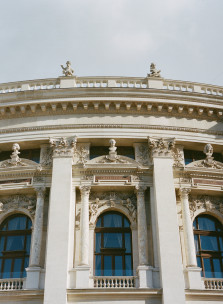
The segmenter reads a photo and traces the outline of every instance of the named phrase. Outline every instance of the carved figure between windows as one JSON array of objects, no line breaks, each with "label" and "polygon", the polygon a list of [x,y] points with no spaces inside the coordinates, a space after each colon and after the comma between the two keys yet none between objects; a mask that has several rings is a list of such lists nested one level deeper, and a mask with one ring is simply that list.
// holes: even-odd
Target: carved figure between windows
[{"label": "carved figure between windows", "polygon": [[48,146],[41,148],[40,163],[43,166],[52,166],[52,162],[53,150],[51,147],[46,147]]},{"label": "carved figure between windows", "polygon": [[178,168],[183,168],[184,166],[184,158],[183,149],[178,148],[176,147],[173,151],[173,161],[174,159],[173,167]]},{"label": "carved figure between windows", "polygon": [[144,166],[148,166],[149,164],[149,154],[148,145],[146,144],[135,144],[135,157],[137,162]]},{"label": "carved figure between windows", "polygon": [[[85,165],[89,159],[89,144],[79,144],[74,150],[74,157],[73,159],[74,163],[83,165],[84,168],[85,166]],[[76,158],[78,159],[75,159]]]}]

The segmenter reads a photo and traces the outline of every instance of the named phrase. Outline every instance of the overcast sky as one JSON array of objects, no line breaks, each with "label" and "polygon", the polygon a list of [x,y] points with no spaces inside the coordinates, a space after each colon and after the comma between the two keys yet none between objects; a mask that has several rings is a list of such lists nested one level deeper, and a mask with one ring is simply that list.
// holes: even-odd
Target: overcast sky
[{"label": "overcast sky", "polygon": [[155,62],[165,78],[172,79],[193,81],[223,85],[223,0],[1,0],[0,15],[0,83],[12,81],[57,77],[61,75],[60,65],[70,60],[77,76],[136,76],[145,77],[149,71],[150,62]]}]

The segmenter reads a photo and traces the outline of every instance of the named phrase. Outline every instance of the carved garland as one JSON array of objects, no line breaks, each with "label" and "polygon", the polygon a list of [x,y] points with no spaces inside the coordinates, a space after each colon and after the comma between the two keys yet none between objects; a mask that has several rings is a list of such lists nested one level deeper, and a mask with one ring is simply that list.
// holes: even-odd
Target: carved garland
[{"label": "carved garland", "polygon": [[11,196],[4,198],[3,197],[0,201],[0,213],[6,212],[10,210],[17,210],[23,208],[23,209],[27,209],[31,217],[34,218],[35,214],[36,206],[36,198],[35,196],[19,195],[13,195],[15,196]]},{"label": "carved garland", "polygon": [[[113,209],[119,210],[127,215],[131,218],[133,224],[136,224],[137,218],[136,196],[132,193],[118,193],[114,192],[102,193],[98,192],[100,193],[91,193],[90,197],[89,212],[89,224],[92,229],[95,225],[95,223],[97,218],[104,210],[109,209]],[[76,220],[76,227],[79,228],[80,222],[80,218],[81,208],[77,211]]]},{"label": "carved garland", "polygon": [[198,196],[190,196],[189,199],[189,205],[191,213],[191,217],[193,217],[196,211],[203,210],[201,211],[205,210],[206,212],[211,211],[217,211],[223,214],[223,199],[219,197],[208,196],[204,195],[200,195]]}]

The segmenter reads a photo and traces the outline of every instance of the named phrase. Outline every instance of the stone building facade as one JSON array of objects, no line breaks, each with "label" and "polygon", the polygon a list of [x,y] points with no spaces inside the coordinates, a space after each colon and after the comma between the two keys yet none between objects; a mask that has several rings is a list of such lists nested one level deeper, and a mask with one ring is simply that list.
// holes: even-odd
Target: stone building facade
[{"label": "stone building facade", "polygon": [[153,63],[150,68],[150,73],[144,78],[122,77],[76,77],[69,62],[63,70],[64,76],[57,78],[0,84],[0,292],[0,303],[64,304],[68,303],[141,304],[223,303],[223,121],[223,88],[204,84],[163,79]]}]

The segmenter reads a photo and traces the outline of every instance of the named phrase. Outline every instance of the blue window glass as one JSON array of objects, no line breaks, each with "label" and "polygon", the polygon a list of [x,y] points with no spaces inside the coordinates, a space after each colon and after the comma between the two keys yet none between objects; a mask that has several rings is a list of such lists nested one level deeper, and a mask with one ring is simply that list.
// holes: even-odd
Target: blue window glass
[{"label": "blue window glass", "polygon": [[115,276],[123,276],[123,262],[122,264],[123,257],[121,256],[115,256]]},{"label": "blue window glass", "polygon": [[122,245],[122,233],[104,233],[104,248],[120,248],[124,247]]},{"label": "blue window glass", "polygon": [[27,216],[20,214],[11,216],[4,221],[0,227],[0,278],[18,278],[26,276],[25,270],[28,266],[29,256],[30,252],[31,232],[31,226],[32,222]]},{"label": "blue window glass", "polygon": [[103,214],[98,218],[95,230],[95,276],[122,276],[124,275],[131,276],[133,272],[132,269],[132,258],[131,235],[131,230],[129,221],[123,214],[115,212],[108,212]]},{"label": "blue window glass", "polygon": [[112,256],[104,256],[104,276],[112,276]]},{"label": "blue window glass", "polygon": [[221,223],[216,219],[209,215],[203,214],[195,218],[193,225],[194,229],[194,236],[195,244],[197,259],[198,266],[202,268],[202,276],[209,278],[223,278],[223,263],[222,259],[223,255],[223,240],[222,242],[223,234],[223,228]]}]

